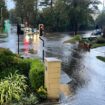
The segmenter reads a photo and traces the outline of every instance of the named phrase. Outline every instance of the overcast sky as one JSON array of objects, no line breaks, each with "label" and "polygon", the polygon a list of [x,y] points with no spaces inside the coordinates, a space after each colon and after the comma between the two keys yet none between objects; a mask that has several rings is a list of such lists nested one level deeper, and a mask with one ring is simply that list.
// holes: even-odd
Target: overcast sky
[{"label": "overcast sky", "polygon": [[[12,1],[14,0],[6,0],[8,10],[13,9],[15,6],[14,2]],[[99,6],[100,11],[101,10],[103,9],[103,5],[101,3]],[[105,3],[105,0],[100,0],[102,3],[104,1]]]},{"label": "overcast sky", "polygon": [[14,4],[13,0],[6,0],[6,2],[8,10],[13,9],[15,6],[15,2]]}]

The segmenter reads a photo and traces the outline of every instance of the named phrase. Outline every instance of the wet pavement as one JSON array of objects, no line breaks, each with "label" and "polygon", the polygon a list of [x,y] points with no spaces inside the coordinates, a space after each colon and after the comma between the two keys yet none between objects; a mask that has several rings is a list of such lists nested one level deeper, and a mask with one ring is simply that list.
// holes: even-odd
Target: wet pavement
[{"label": "wet pavement", "polygon": [[[78,49],[78,47],[74,44],[64,44],[63,42],[69,38],[71,37],[69,35],[65,33],[61,34],[55,33],[57,34],[48,35],[44,38],[45,42],[45,53],[46,57],[56,57],[62,60],[62,70],[67,73],[68,76],[74,80],[70,83],[68,83],[71,87],[73,91],[72,90],[72,95],[70,94],[71,95],[67,97],[63,97],[63,99],[61,99],[61,105],[105,105],[105,63],[97,59],[96,56],[102,55],[100,56],[105,56],[105,47],[95,48],[97,49],[91,49],[90,52],[85,51]],[[34,38],[20,35],[20,54],[25,57],[42,57],[41,48],[42,50],[42,44],[40,40],[38,39],[38,35],[31,36]],[[17,53],[17,39],[16,30],[14,29],[13,28],[12,33],[10,31],[7,38],[0,38],[0,47],[8,48],[12,50],[13,52]]]}]

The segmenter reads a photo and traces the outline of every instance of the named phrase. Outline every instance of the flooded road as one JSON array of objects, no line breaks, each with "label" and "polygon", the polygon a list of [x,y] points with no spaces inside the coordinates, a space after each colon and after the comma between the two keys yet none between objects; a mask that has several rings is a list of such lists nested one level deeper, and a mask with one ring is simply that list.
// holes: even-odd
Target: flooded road
[{"label": "flooded road", "polygon": [[62,61],[62,65],[63,69],[69,76],[73,78],[72,89],[73,87],[73,95],[71,95],[62,100],[62,105],[105,105],[105,63],[97,59],[96,56],[105,56],[105,47],[103,47],[95,49],[91,49],[91,51],[89,52],[83,51],[78,49],[76,45],[66,44],[65,44],[62,42],[70,37],[67,35],[63,35],[63,34],[61,35],[56,37],[56,36],[52,38],[52,37],[47,38],[47,49],[52,53],[47,53],[47,56],[54,56],[59,57]]},{"label": "flooded road", "polygon": [[[96,56],[102,55],[100,56],[105,56],[105,47],[103,47],[95,49],[91,49],[90,53],[82,50],[79,50],[75,44],[64,44],[63,42],[69,38],[71,37],[67,34],[54,34],[52,35],[46,35],[45,39],[44,37],[45,43],[45,56],[48,57],[56,57],[62,60],[62,70],[66,72],[73,80],[72,83],[67,83],[72,85],[73,94],[61,100],[61,105],[105,105],[105,63],[97,59]],[[20,54],[25,57],[41,57],[42,55],[41,51],[42,47],[42,44],[37,35],[32,36],[32,38],[30,37],[24,36],[24,38],[21,34],[20,39]],[[10,32],[7,38],[0,38],[0,47],[8,48],[14,52],[17,53],[17,39],[16,30],[14,29],[13,28],[12,33]]]}]

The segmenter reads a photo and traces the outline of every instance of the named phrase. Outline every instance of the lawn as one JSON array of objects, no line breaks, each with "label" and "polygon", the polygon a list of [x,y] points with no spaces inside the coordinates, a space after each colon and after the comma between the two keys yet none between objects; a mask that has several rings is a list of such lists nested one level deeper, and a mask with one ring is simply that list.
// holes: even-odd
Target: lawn
[{"label": "lawn", "polygon": [[101,61],[105,62],[105,57],[99,56],[97,56],[97,59],[101,60]]},{"label": "lawn", "polygon": [[76,43],[76,42],[81,40],[81,36],[79,35],[77,35],[68,40],[63,43]]},{"label": "lawn", "polygon": [[98,38],[94,40],[93,40],[92,44],[92,48],[95,48],[105,46],[105,38],[101,37]]},{"label": "lawn", "polygon": [[7,33],[4,33],[2,28],[0,26],[0,38],[4,38],[7,37]]},{"label": "lawn", "polygon": [[101,43],[101,44],[96,43],[94,44],[93,44],[91,48],[95,48],[105,46],[105,43]]}]

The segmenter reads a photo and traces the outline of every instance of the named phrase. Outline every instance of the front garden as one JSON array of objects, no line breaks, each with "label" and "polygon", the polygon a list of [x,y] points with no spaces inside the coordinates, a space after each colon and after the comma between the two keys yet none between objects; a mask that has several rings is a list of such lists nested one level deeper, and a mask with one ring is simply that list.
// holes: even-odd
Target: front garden
[{"label": "front garden", "polygon": [[36,105],[37,103],[42,101],[46,99],[47,98],[46,89],[44,87],[44,66],[42,62],[38,59],[24,59],[22,58],[18,55],[13,53],[7,49],[1,48],[0,49],[0,105]]}]

